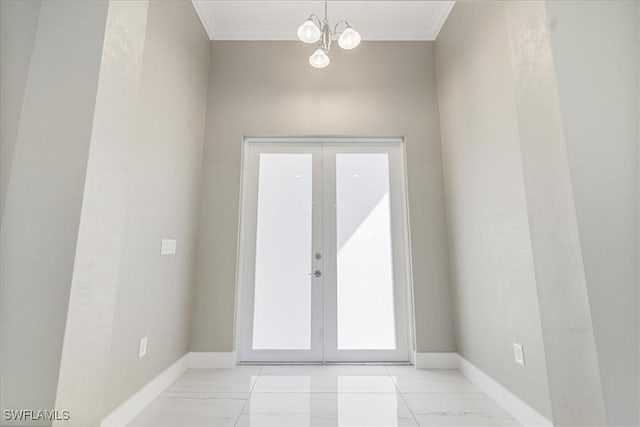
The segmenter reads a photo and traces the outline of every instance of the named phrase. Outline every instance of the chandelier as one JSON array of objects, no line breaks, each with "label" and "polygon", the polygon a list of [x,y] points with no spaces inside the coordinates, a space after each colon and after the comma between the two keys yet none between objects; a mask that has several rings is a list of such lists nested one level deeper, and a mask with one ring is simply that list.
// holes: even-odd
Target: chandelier
[{"label": "chandelier", "polygon": [[310,65],[316,68],[323,68],[329,65],[330,61],[328,54],[332,41],[337,40],[339,45],[342,49],[349,50],[356,48],[360,43],[362,39],[360,33],[353,29],[346,20],[339,21],[332,30],[327,17],[327,3],[325,0],[324,11],[324,19],[321,20],[317,15],[313,14],[298,28],[297,33],[298,38],[303,42],[309,44],[318,43],[318,47],[310,57],[309,60]]}]

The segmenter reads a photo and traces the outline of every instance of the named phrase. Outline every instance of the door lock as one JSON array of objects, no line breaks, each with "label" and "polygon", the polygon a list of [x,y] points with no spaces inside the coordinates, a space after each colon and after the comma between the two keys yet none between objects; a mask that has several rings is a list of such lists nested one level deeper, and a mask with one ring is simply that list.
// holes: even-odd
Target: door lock
[{"label": "door lock", "polygon": [[323,275],[322,274],[320,270],[316,270],[312,273],[309,273],[309,276],[313,276],[312,275],[317,278],[319,278]]}]

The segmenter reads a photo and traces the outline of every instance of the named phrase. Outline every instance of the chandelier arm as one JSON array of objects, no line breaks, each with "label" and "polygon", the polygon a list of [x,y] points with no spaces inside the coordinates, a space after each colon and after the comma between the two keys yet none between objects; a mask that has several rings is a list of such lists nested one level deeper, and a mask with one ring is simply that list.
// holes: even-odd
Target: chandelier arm
[{"label": "chandelier arm", "polygon": [[309,20],[311,20],[320,30],[322,27],[322,21],[320,17],[319,17],[315,14],[311,14],[308,19]]},{"label": "chandelier arm", "polygon": [[[347,21],[343,20],[336,23],[333,30],[332,35],[337,36],[339,36],[345,29],[350,27],[350,25]],[[339,31],[338,32],[338,27],[342,24],[344,24],[344,28],[343,28]]]}]

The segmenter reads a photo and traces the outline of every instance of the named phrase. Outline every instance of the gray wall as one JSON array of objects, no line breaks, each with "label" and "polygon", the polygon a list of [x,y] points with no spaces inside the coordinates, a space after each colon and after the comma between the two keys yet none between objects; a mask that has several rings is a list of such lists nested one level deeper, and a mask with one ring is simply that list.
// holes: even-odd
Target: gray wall
[{"label": "gray wall", "polygon": [[[113,331],[109,356],[108,381],[104,409],[105,415],[188,351],[189,315],[197,217],[199,205],[202,155],[204,136],[209,57],[209,41],[191,4],[183,1],[152,1],[149,5],[139,96],[135,113],[134,136],[129,148],[126,211]],[[177,239],[177,255],[160,255],[160,242],[163,237]],[[148,353],[142,360],[137,357],[138,341],[148,335]]]},{"label": "gray wall", "polygon": [[551,44],[544,2],[505,2],[507,37],[510,47],[523,169],[533,255],[553,418],[556,425],[606,425],[606,420],[590,308],[567,153],[567,148],[557,88]]},{"label": "gray wall", "polygon": [[41,2],[37,0],[26,2],[18,0],[9,0],[0,2],[0,56],[2,60],[0,64],[0,126],[0,222],[4,211],[5,201],[14,149],[16,141],[20,115],[35,36]]},{"label": "gray wall", "polygon": [[126,211],[128,149],[132,140],[134,116],[144,45],[148,5],[146,1],[109,3],[103,53],[100,69],[91,136],[88,163],[71,287],[55,408],[70,410],[71,417],[69,421],[54,422],[54,425],[98,426],[107,377],[106,369],[114,319],[114,310],[123,243],[124,220]]},{"label": "gray wall", "polygon": [[[637,425],[638,385],[638,97],[638,4],[633,2],[508,2],[500,3],[457,3],[436,44],[446,192],[449,220],[452,276],[458,351],[560,425]],[[506,373],[513,368],[511,349],[499,342],[522,339],[531,342],[525,349],[527,364],[518,377]]]},{"label": "gray wall", "polygon": [[233,351],[235,285],[242,135],[307,135],[330,134],[384,136],[405,136],[406,142],[416,318],[417,350],[424,352],[454,351],[448,276],[448,266],[434,57],[432,42],[364,42],[356,51],[344,52],[337,48],[332,51],[332,63],[327,69],[317,70],[309,66],[307,59],[312,52],[311,47],[295,42],[213,42],[211,48],[210,84],[204,161],[202,207],[199,237],[190,347],[192,351]]},{"label": "gray wall", "polygon": [[561,111],[563,119],[574,198],[604,395],[609,425],[638,425],[638,366],[640,359],[638,352],[638,92],[638,3],[630,1],[552,1],[547,3],[547,18],[549,23]]},{"label": "gray wall", "polygon": [[[146,2],[110,2],[105,48],[100,74],[85,193],[74,271],[56,405],[58,409],[72,409],[73,419],[62,425],[84,426],[97,425],[101,419],[188,351],[188,324],[194,254],[195,228],[200,186],[200,168],[204,133],[209,47],[208,39],[190,3],[178,1]],[[177,255],[160,255],[161,238],[177,238]],[[147,355],[140,360],[137,356],[139,338],[149,337]]]},{"label": "gray wall", "polygon": [[[511,62],[502,3],[477,3],[456,4],[436,42],[436,56],[450,253],[457,352],[550,418],[551,412],[529,227],[511,69]],[[526,356],[526,368],[513,363],[513,342],[523,344]]]},{"label": "gray wall", "polygon": [[[0,395],[2,408],[18,408],[51,409],[54,405],[76,246],[94,109],[107,12],[106,3],[92,2],[61,1],[57,2],[43,2],[40,8],[32,52],[22,54],[30,57],[30,61],[11,165],[2,224],[0,228],[0,355],[1,386]],[[22,14],[24,10],[2,7],[3,18],[12,21],[14,13]],[[17,16],[18,21],[32,27],[33,20],[23,21]],[[16,71],[17,85],[25,77]],[[19,103],[19,96],[11,100]],[[3,169],[7,166],[3,157]],[[28,3],[23,7],[34,7]],[[6,64],[4,56],[0,62]]]},{"label": "gray wall", "polygon": [[[1,316],[2,408],[71,409],[71,420],[53,424],[83,427],[97,426],[103,417],[188,351],[189,313],[200,186],[210,43],[190,2],[175,1],[101,2],[43,2],[37,16],[30,2],[2,6],[3,22],[15,19],[26,27],[8,28],[10,38],[15,34],[31,63],[26,77],[11,69],[3,86],[24,81],[24,102],[16,95],[9,106],[20,109],[16,102],[23,102],[21,116],[8,118],[19,122],[1,232]],[[178,243],[176,256],[160,256],[161,238],[176,238]],[[137,359],[138,339],[149,336],[147,356]],[[35,28],[34,50],[27,46],[29,24]],[[16,54],[3,46],[1,64]],[[36,23],[21,17],[39,18]]]}]

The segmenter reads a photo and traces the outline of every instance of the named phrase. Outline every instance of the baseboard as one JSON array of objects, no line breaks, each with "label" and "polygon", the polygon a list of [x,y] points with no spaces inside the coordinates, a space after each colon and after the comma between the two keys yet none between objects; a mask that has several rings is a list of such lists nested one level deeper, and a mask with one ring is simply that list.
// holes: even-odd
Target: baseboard
[{"label": "baseboard", "polygon": [[189,368],[206,368],[210,369],[217,368],[232,368],[236,365],[236,360],[235,352],[191,352],[189,355]]},{"label": "baseboard", "polygon": [[457,353],[451,352],[414,352],[414,364],[417,369],[458,369],[458,362]]},{"label": "baseboard", "polygon": [[553,426],[552,422],[507,389],[484,372],[475,366],[463,357],[457,354],[458,369],[467,379],[501,406],[514,418],[523,426]]},{"label": "baseboard", "polygon": [[141,411],[184,373],[189,367],[189,363],[190,359],[189,354],[186,354],[158,375],[122,404],[101,421],[100,427],[120,427],[125,426],[137,416]]}]

